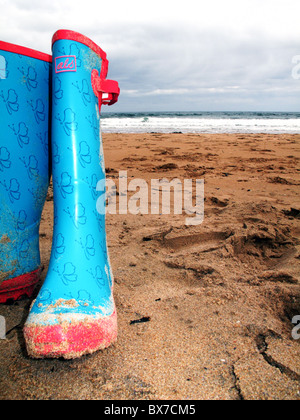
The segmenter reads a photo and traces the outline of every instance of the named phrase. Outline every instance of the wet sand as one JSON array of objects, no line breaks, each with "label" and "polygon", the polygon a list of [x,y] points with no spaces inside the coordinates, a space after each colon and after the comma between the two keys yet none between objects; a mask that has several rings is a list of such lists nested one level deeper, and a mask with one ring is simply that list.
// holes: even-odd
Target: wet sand
[{"label": "wet sand", "polygon": [[[300,399],[300,341],[292,338],[292,318],[300,313],[300,135],[230,134],[103,134],[107,177],[118,183],[118,171],[127,170],[128,179],[141,178],[150,183],[150,179],[205,179],[205,217],[202,225],[185,226],[186,215],[132,215],[108,214],[107,219],[108,244],[115,283],[114,294],[118,312],[119,334],[117,343],[105,350],[74,360],[31,360],[26,353],[22,331],[32,300],[26,299],[11,305],[0,305],[0,315],[5,316],[7,324],[6,340],[0,340],[0,399],[22,399],[177,400],[224,399],[228,400],[283,399]],[[52,240],[53,197],[50,188],[43,213],[40,231],[42,261],[44,266],[42,281],[46,275]]]}]

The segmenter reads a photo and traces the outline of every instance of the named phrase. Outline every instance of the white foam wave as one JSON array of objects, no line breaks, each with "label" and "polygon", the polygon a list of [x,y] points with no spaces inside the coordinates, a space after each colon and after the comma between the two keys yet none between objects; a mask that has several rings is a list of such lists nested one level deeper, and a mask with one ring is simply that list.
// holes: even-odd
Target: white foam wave
[{"label": "white foam wave", "polygon": [[139,118],[133,117],[119,118],[115,117],[111,118],[104,118],[101,123],[102,131],[105,133],[149,133],[153,132],[164,133],[180,132],[185,133],[277,133],[296,133],[300,133],[300,120],[296,118],[294,119],[278,119],[274,118],[264,119],[255,119],[209,118],[199,118],[179,117],[143,117]]}]

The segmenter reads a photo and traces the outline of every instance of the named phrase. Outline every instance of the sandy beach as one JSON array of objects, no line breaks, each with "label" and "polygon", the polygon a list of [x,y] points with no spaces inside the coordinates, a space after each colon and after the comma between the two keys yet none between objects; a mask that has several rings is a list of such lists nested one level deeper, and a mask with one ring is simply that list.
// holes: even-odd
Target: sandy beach
[{"label": "sandy beach", "polygon": [[[151,179],[203,179],[205,183],[205,217],[202,224],[190,227],[185,224],[186,215],[140,214],[108,214],[106,222],[110,257],[115,280],[114,293],[118,314],[119,333],[117,342],[108,349],[74,360],[32,360],[27,356],[22,330],[32,299],[25,299],[10,305],[0,305],[0,315],[5,317],[7,324],[6,340],[0,340],[0,399],[164,400],[300,400],[300,341],[292,337],[292,318],[300,313],[300,135],[246,134],[153,134],[103,134],[104,152],[107,177],[118,183],[119,170],[127,171],[128,181],[135,178],[144,179],[150,184]],[[46,277],[52,242],[53,195],[50,187],[42,218],[40,232],[41,257],[44,268],[41,282]]]}]

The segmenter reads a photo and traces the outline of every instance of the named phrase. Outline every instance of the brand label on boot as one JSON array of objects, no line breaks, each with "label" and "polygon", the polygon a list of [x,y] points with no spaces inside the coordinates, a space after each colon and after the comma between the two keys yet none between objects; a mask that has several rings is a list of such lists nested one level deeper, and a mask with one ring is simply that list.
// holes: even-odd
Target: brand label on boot
[{"label": "brand label on boot", "polygon": [[76,56],[71,55],[69,56],[64,56],[56,57],[55,60],[55,73],[68,72],[77,72]]}]

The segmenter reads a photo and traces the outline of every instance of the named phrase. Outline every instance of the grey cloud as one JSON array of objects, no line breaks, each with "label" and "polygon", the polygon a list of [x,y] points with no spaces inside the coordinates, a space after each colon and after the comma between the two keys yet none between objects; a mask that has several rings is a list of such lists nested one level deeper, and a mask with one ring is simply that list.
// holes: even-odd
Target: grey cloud
[{"label": "grey cloud", "polygon": [[[45,0],[33,0],[29,2],[18,0],[11,0],[10,7],[12,17],[6,22],[15,24],[8,30],[8,23],[5,30],[9,37],[8,41],[18,43],[47,52],[51,52],[51,37],[58,28],[72,29],[81,32],[95,41],[107,53],[110,64],[108,77],[119,81],[121,92],[119,103],[108,111],[145,110],[166,110],[255,109],[299,109],[297,103],[300,91],[300,81],[292,79],[292,56],[300,55],[299,36],[286,30],[286,36],[279,36],[273,31],[262,31],[262,27],[248,27],[244,30],[228,25],[217,27],[213,24],[204,26],[188,25],[185,18],[180,21],[150,23],[126,22],[126,17],[116,23],[113,16],[101,16],[101,5],[97,3],[97,11],[86,14],[80,20],[80,9],[77,2],[73,9],[71,1]],[[281,35],[285,33],[284,28],[280,28]],[[70,17],[66,7],[70,6]]]},{"label": "grey cloud", "polygon": [[11,2],[17,10],[24,11],[32,13],[36,12],[47,11],[51,12],[56,13],[58,9],[62,6],[62,1],[56,0],[32,0],[28,1],[22,0],[11,0]]},{"label": "grey cloud", "polygon": [[[177,98],[183,101],[189,108],[201,106],[204,110],[206,104],[223,107],[242,106],[246,107],[260,106],[280,108],[281,104],[288,106],[288,97],[295,96],[292,100],[293,106],[296,102],[296,94],[299,87],[291,77],[291,59],[297,52],[298,45],[297,41],[280,40],[254,32],[244,37],[239,37],[232,31],[213,31],[197,29],[189,30],[168,26],[160,27],[150,26],[136,27],[127,31],[125,26],[115,38],[116,46],[112,42],[112,35],[106,39],[111,60],[110,74],[117,78],[124,90],[124,107],[127,103],[132,107],[134,103],[163,107],[164,106],[174,107]],[[183,104],[178,102],[177,109]],[[121,33],[123,38],[123,45],[121,41]]]}]

